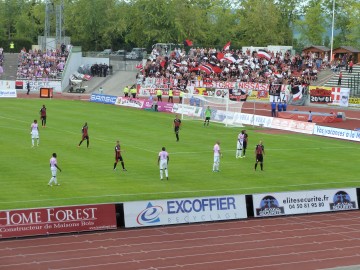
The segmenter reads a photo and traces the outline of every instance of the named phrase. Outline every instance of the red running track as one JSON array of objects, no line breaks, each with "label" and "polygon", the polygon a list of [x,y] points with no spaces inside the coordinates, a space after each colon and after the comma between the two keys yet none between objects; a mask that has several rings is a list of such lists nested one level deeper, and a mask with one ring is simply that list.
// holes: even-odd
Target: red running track
[{"label": "red running track", "polygon": [[210,270],[260,269],[273,270],[305,270],[322,269],[341,266],[360,265],[360,211],[343,212],[285,217],[252,219],[235,221],[136,229],[125,229],[98,233],[54,236],[0,241],[0,270],[18,269],[25,270],[85,269],[90,270],[135,270],[160,270],[169,269]]}]

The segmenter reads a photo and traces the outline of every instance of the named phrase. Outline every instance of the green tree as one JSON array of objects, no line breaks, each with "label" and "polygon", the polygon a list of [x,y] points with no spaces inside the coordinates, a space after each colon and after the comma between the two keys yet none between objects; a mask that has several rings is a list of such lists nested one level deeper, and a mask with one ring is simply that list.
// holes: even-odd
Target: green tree
[{"label": "green tree", "polygon": [[306,45],[323,45],[323,37],[326,31],[326,21],[323,10],[321,2],[313,1],[305,8],[305,14],[303,20],[297,20],[297,26],[301,35],[302,42]]},{"label": "green tree", "polygon": [[110,44],[109,39],[104,39],[104,31],[109,23],[107,17],[110,9],[115,9],[115,0],[77,0],[75,1],[67,0],[65,11],[65,23],[66,35],[71,36],[73,45],[82,45],[84,50],[88,50],[92,49],[97,50],[101,50],[111,45]]},{"label": "green tree", "polygon": [[350,6],[346,8],[348,12],[349,16],[349,23],[347,26],[348,34],[347,32],[346,37],[348,41],[348,45],[351,45],[357,48],[360,48],[360,25],[359,21],[360,15],[360,3],[359,1]]},{"label": "green tree", "polygon": [[238,29],[240,33],[241,45],[265,46],[271,44],[286,45],[286,37],[285,33],[280,31],[281,19],[281,12],[272,0],[245,0],[241,2],[241,7],[238,11],[240,20],[240,24]]},{"label": "green tree", "polygon": [[295,27],[295,23],[299,18],[299,13],[301,8],[299,5],[299,1],[297,0],[276,0],[275,3],[276,4],[281,15],[279,26],[279,31],[283,33],[285,42],[283,43],[288,44],[293,44],[294,32]]}]

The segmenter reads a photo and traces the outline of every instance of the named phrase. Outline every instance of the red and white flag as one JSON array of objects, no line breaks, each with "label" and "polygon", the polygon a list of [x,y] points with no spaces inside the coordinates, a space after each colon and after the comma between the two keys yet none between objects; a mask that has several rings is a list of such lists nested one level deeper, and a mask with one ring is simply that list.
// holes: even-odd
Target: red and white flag
[{"label": "red and white flag", "polygon": [[266,60],[270,60],[271,58],[271,56],[266,52],[262,51],[258,51],[257,55],[258,55],[259,58],[265,58]]},{"label": "red and white flag", "polygon": [[339,103],[339,101],[341,96],[340,92],[341,94],[341,88],[339,87],[333,87],[332,90],[331,97],[332,103]]},{"label": "red and white flag", "polygon": [[200,65],[199,68],[201,70],[205,72],[207,73],[205,74],[209,74],[208,75],[212,73],[213,71],[211,67],[207,65]]},{"label": "red and white flag", "polygon": [[296,100],[300,100],[302,97],[302,86],[297,85],[291,88],[292,96],[294,101]]},{"label": "red and white flag", "polygon": [[225,51],[230,49],[231,41],[230,41],[223,47],[223,51],[224,49]]}]

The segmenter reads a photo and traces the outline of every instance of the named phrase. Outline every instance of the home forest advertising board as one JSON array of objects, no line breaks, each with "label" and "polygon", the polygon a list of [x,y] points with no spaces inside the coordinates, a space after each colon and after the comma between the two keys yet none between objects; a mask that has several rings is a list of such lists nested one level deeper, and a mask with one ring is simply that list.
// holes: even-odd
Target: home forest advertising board
[{"label": "home forest advertising board", "polygon": [[335,211],[353,210],[358,208],[356,190],[355,188],[350,188],[348,189],[320,190],[313,191],[293,192],[279,193],[259,194],[253,195],[253,205],[255,217],[263,217],[285,215],[303,214],[312,213],[317,213]]},{"label": "home forest advertising board", "polygon": [[24,209],[0,211],[0,238],[6,238],[39,235],[43,235],[63,233],[87,231],[117,229],[115,204],[102,204],[100,205],[86,205],[78,206],[56,207],[33,209]]}]

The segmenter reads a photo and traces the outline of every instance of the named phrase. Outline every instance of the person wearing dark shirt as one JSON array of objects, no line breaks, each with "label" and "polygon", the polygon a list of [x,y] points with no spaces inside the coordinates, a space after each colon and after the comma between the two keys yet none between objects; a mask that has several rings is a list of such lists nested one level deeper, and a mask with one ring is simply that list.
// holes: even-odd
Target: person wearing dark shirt
[{"label": "person wearing dark shirt", "polygon": [[125,168],[123,158],[121,152],[121,147],[119,141],[116,142],[115,151],[115,160],[113,169],[115,172],[117,164],[119,160],[120,160],[123,170],[124,171],[128,171]]},{"label": "person wearing dark shirt", "polygon": [[89,148],[89,142],[88,127],[87,122],[85,122],[84,126],[82,128],[82,139],[79,144],[78,147],[80,147],[80,146],[85,139],[87,142],[87,148]]},{"label": "person wearing dark shirt", "polygon": [[258,163],[260,162],[260,166],[262,171],[263,171],[263,156],[265,155],[264,144],[263,146],[262,142],[261,140],[257,146],[256,144],[255,153],[256,161],[254,169],[256,170],[254,171],[256,171]]},{"label": "person wearing dark shirt", "polygon": [[248,143],[248,135],[246,131],[247,130],[244,130],[244,134],[243,147],[243,158],[245,158],[246,151]]},{"label": "person wearing dark shirt", "polygon": [[45,128],[46,126],[46,108],[44,104],[40,110],[40,116],[42,124],[42,127]]},{"label": "person wearing dark shirt", "polygon": [[27,91],[27,95],[29,95],[30,91],[30,84],[28,80],[26,85]]},{"label": "person wearing dark shirt", "polygon": [[177,114],[173,122],[174,130],[176,137],[177,141],[176,139],[177,143],[179,140],[179,132],[181,125],[181,121],[178,117],[178,116]]},{"label": "person wearing dark shirt", "polygon": [[283,105],[281,101],[279,101],[277,105],[278,112],[282,112],[283,108]]},{"label": "person wearing dark shirt", "polygon": [[271,103],[271,115],[272,117],[276,117],[276,103],[277,102],[273,101]]}]

